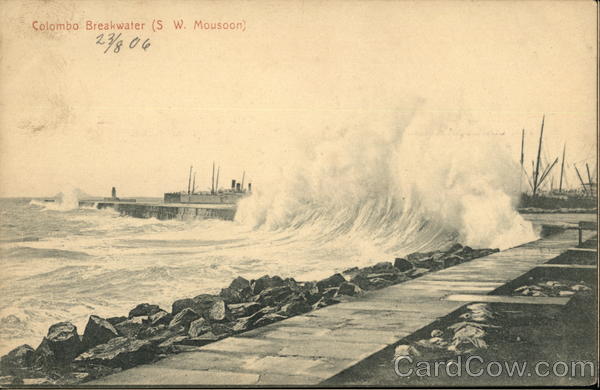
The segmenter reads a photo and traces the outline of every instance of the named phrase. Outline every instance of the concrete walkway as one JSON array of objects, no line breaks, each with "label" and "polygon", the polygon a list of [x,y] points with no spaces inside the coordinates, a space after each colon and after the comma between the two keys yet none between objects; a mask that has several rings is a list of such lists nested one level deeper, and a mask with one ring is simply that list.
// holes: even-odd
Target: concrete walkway
[{"label": "concrete walkway", "polygon": [[198,351],[174,355],[156,363],[137,367],[88,383],[94,385],[314,385],[339,373],[393,343],[457,309],[468,302],[460,300],[448,300],[448,296],[460,294],[486,294],[555,257],[578,243],[577,231],[568,230],[540,240],[426,275],[394,286],[367,293],[362,297],[291,318],[201,347]]}]

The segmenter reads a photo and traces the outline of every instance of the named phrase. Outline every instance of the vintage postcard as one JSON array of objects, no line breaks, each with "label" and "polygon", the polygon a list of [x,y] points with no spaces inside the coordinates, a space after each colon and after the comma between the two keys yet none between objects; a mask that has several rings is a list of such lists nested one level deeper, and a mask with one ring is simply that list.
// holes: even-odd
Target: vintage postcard
[{"label": "vintage postcard", "polygon": [[0,383],[2,387],[353,387],[411,387],[598,386],[597,128],[598,1],[401,1],[331,0],[250,1],[0,0]]}]

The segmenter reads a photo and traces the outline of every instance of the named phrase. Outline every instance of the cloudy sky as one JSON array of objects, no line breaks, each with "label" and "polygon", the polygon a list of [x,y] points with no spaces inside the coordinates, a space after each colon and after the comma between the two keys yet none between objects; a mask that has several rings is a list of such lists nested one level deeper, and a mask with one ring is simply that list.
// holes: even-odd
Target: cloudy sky
[{"label": "cloudy sky", "polygon": [[[186,188],[189,165],[197,167],[201,188],[209,186],[212,160],[220,164],[223,183],[247,170],[248,179],[260,184],[286,161],[303,158],[296,145],[316,143],[342,128],[364,126],[364,138],[378,126],[394,126],[395,121],[417,109],[432,112],[464,112],[476,122],[476,130],[452,129],[466,142],[481,137],[511,150],[515,160],[519,157],[521,128],[527,131],[526,159],[533,159],[542,115],[546,114],[546,158],[559,155],[566,141],[568,161],[582,166],[586,161],[595,165],[596,115],[596,7],[592,1],[468,2],[389,1],[193,2],[120,2],[4,1],[1,8],[0,85],[0,196],[47,196],[73,186],[95,195],[108,195],[111,186],[118,186],[121,195],[160,196],[164,192]],[[94,44],[99,31],[43,32],[32,30],[33,20],[50,22],[131,21],[146,22],[144,31],[123,31],[126,44],[136,36],[152,42],[147,50],[123,48],[120,52],[103,54],[104,47]],[[194,31],[193,21],[245,21],[246,31]],[[164,20],[165,30],[154,32],[149,28],[153,19]],[[184,19],[186,30],[173,30],[172,20]]]}]

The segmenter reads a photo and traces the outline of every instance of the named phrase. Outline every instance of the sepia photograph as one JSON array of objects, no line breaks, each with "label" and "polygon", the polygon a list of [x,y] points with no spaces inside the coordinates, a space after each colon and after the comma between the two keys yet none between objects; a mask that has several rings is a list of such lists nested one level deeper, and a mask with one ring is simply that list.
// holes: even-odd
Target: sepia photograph
[{"label": "sepia photograph", "polygon": [[427,388],[552,387],[589,388],[598,386],[598,1],[586,0],[465,1],[461,0],[228,0],[107,0],[0,0],[0,387],[5,388],[300,388]]}]

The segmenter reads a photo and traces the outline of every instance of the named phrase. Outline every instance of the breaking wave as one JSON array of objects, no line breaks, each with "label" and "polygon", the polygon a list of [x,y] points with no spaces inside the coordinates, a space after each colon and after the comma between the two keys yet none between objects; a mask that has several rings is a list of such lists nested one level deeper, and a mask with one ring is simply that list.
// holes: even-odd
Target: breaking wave
[{"label": "breaking wave", "polygon": [[58,195],[56,200],[52,202],[41,201],[37,200],[31,200],[29,204],[33,206],[41,207],[45,210],[62,211],[68,211],[76,209],[79,207],[79,199],[82,195],[82,191],[76,188],[70,188],[65,190]]},{"label": "breaking wave", "polygon": [[261,230],[276,231],[289,231],[322,241],[336,240],[341,237],[360,242],[362,246],[383,253],[420,249],[436,242],[438,247],[449,241],[459,241],[470,246],[508,248],[536,238],[533,227],[514,210],[520,180],[519,167],[506,150],[500,147],[496,139],[463,113],[437,113],[421,109],[405,120],[375,128],[364,126],[342,129],[317,142],[300,145],[298,158],[282,163],[280,174],[273,177],[271,183],[260,183],[252,196],[241,201],[236,217],[237,221]]}]

